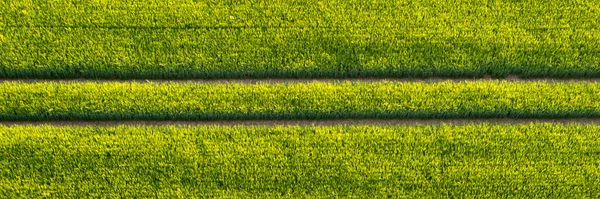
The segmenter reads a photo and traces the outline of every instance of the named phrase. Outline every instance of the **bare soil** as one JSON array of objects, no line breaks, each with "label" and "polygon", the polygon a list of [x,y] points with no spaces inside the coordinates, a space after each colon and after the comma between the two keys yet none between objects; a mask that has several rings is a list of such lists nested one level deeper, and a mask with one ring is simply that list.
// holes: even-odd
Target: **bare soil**
[{"label": "bare soil", "polygon": [[571,123],[588,124],[600,124],[600,118],[581,118],[559,119],[524,119],[502,118],[483,118],[481,119],[344,119],[322,120],[227,120],[205,121],[180,121],[176,120],[164,121],[142,120],[99,121],[0,121],[0,125],[43,125],[66,126],[107,126],[130,125],[148,125],[152,126],[171,125],[209,125],[232,126],[244,125],[249,126],[300,125],[328,126],[333,125],[409,125],[422,124],[426,125],[445,124],[460,124],[481,123],[504,124],[548,123],[565,124]]},{"label": "bare soil", "polygon": [[494,78],[487,74],[484,78],[457,78],[439,77],[417,78],[258,78],[236,79],[184,79],[176,80],[154,79],[87,79],[83,78],[61,79],[47,79],[25,78],[0,78],[0,82],[23,82],[27,83],[44,82],[126,82],[149,83],[231,83],[243,83],[247,84],[268,83],[298,83],[321,82],[377,82],[381,81],[398,82],[439,82],[450,81],[454,82],[475,81],[493,81],[497,80],[502,81],[512,81],[535,82],[541,81],[550,82],[600,82],[600,78],[525,78],[515,75],[510,75],[505,78]]}]

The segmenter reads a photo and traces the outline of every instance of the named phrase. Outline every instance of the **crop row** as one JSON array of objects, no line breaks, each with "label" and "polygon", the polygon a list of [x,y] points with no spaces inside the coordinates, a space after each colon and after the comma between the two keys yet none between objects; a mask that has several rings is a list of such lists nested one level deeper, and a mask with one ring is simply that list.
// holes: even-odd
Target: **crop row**
[{"label": "crop row", "polygon": [[464,76],[480,77],[489,74],[496,76],[519,74],[524,76],[583,77],[600,77],[600,38],[598,34],[600,15],[599,3],[592,1],[568,2],[556,0],[543,2],[447,1],[380,1],[367,3],[363,1],[300,1],[292,0],[268,2],[208,1],[111,1],[58,1],[18,0],[3,3],[0,8],[0,77],[71,78],[77,77],[98,78],[200,78],[265,77],[369,77]]},{"label": "crop row", "polygon": [[370,26],[387,27],[430,27],[451,29],[478,28],[487,26],[504,27],[541,28],[557,28],[572,27],[599,28],[600,14],[597,0],[585,0],[574,2],[569,2],[558,0],[517,2],[507,1],[460,0],[451,2],[440,0],[395,1],[393,0],[361,1],[279,0],[226,1],[214,0],[197,1],[187,0],[140,0],[136,1],[106,0],[102,1],[80,0],[49,1],[43,0],[13,0],[3,2],[0,8],[3,17],[0,20],[0,26],[24,27],[35,26],[58,27],[135,27],[169,28],[238,27],[252,26],[259,27],[286,27],[347,26],[360,27]]},{"label": "crop row", "polygon": [[257,127],[178,126],[145,127],[141,126],[93,127],[19,126],[0,126],[0,190],[0,196],[5,198],[74,197],[168,197],[241,197],[245,198],[298,197],[389,197],[393,198],[452,197],[466,198],[487,196],[495,198],[518,197],[534,198],[541,197],[560,198],[564,197],[597,198],[600,193],[597,151],[600,151],[600,125],[558,125],[546,124],[506,125],[471,125],[409,126]]},{"label": "crop row", "polygon": [[325,83],[321,82],[303,83],[269,84],[265,83],[249,84],[233,83],[227,84],[171,83],[98,83],[94,82],[72,83],[51,82],[33,83],[5,82],[0,84],[0,120],[115,120],[128,119],[151,120],[207,120],[230,119],[320,119],[343,118],[523,118],[547,118],[600,117],[600,83],[509,82],[505,81],[478,81],[473,82],[406,83],[392,82],[358,83],[350,82]]}]

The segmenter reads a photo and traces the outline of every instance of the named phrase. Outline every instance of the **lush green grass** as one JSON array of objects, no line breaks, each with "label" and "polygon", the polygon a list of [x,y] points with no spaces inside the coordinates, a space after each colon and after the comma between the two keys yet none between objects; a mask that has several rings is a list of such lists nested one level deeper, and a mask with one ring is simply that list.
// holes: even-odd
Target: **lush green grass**
[{"label": "lush green grass", "polygon": [[358,83],[343,82],[339,83],[325,83],[321,82],[305,83],[273,84],[260,83],[253,84],[141,83],[60,83],[55,82],[33,83],[3,82],[0,86],[0,120],[112,120],[129,119],[172,120],[255,119],[316,119],[339,118],[495,118],[539,118],[600,117],[600,83],[558,83],[536,82],[531,83],[498,81],[480,81],[476,82],[404,83],[392,82]]},{"label": "lush green grass", "polygon": [[138,1],[82,0],[49,1],[45,0],[5,0],[0,5],[0,77],[32,77],[53,78],[76,77],[119,78],[208,78],[231,77],[336,77],[361,76],[471,76],[519,74],[527,76],[589,76],[600,77],[600,20],[600,0],[571,1],[553,0],[540,2],[515,0],[493,1],[468,0],[450,1],[399,1],[393,0],[359,1],[284,0],[272,1],[244,1],[144,0]]},{"label": "lush green grass", "polygon": [[391,127],[361,126],[308,127],[217,127],[213,126],[181,127],[134,127],[130,126],[106,127],[0,126],[0,196],[4,198],[75,197],[191,197],[214,196],[271,198],[276,197],[325,197],[394,198],[449,197],[466,198],[479,197],[504,198],[508,197],[529,198],[600,198],[599,171],[600,125],[561,125],[539,124],[517,125],[488,125],[399,126]]}]

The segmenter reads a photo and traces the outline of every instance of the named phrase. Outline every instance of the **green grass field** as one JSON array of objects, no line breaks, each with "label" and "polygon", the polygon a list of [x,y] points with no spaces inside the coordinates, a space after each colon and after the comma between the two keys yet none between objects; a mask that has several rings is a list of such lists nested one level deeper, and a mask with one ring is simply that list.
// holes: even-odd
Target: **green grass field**
[{"label": "green grass field", "polygon": [[4,1],[0,9],[0,77],[9,78],[175,78],[272,77],[383,77],[465,76],[481,77],[487,74],[499,77],[514,74],[530,77],[600,77],[600,22],[600,0],[587,0],[574,2],[554,0],[544,2],[526,1],[477,1],[473,0],[447,1],[325,1],[315,0],[241,1],[143,0],[139,1],[89,0],[48,1],[43,0]]},{"label": "green grass field", "polygon": [[256,127],[223,127],[213,126],[179,127],[174,126],[152,127],[130,126],[106,127],[0,126],[0,133],[0,196],[6,198],[75,197],[142,197],[192,198],[200,196],[258,198],[300,197],[304,198],[343,197],[374,198],[456,197],[461,198],[481,197],[504,198],[599,198],[599,176],[600,125],[566,125],[534,124],[512,125],[471,125],[406,126]]},{"label": "green grass field", "polygon": [[480,82],[402,83],[386,82],[364,83],[324,83],[318,82],[306,83],[270,84],[263,83],[252,84],[144,83],[18,83],[10,82],[0,83],[0,118],[4,120],[120,120],[125,119],[148,120],[176,120],[263,119],[321,119],[344,118],[529,118],[600,117],[600,83],[547,83],[541,82],[531,83],[496,81],[482,81]]},{"label": "green grass field", "polygon": [[[33,0],[0,0],[0,199],[7,198],[600,198],[600,80],[600,0],[561,1],[505,0],[415,0]],[[385,125],[384,121],[415,121],[415,125]],[[342,125],[359,120],[369,120],[371,125]],[[510,81],[490,80],[489,76],[498,78],[509,77]],[[186,126],[164,125],[174,123],[194,124]],[[382,80],[407,77],[398,82]],[[422,81],[410,82],[422,77],[433,77]],[[309,125],[284,126],[296,122]],[[194,81],[157,81],[187,79]],[[539,77],[539,81],[521,79]]]}]

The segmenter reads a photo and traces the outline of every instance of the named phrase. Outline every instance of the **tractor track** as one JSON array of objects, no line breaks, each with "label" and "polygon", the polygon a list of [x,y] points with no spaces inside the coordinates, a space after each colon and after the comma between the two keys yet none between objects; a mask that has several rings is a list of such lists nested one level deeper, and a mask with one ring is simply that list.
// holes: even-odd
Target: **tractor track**
[{"label": "tractor track", "polygon": [[504,81],[527,82],[600,82],[600,78],[525,78],[515,75],[510,75],[504,78],[494,78],[488,75],[482,78],[472,77],[474,78],[467,78],[463,77],[459,78],[443,77],[411,78],[250,78],[238,79],[234,78],[216,79],[101,79],[79,78],[53,79],[31,78],[0,78],[0,83],[7,82],[35,83],[44,82],[59,82],[63,83],[78,82],[95,82],[99,83],[108,82],[120,82],[125,83],[129,82],[142,83],[240,83],[247,84],[270,83],[299,83],[322,82],[379,82],[383,81],[394,82],[442,82],[449,81],[454,82],[477,81]]},{"label": "tractor track", "polygon": [[586,124],[600,124],[600,118],[572,118],[564,119],[560,118],[552,119],[534,119],[512,118],[491,118],[471,119],[457,118],[455,119],[341,119],[319,120],[221,120],[207,121],[161,120],[141,120],[87,121],[0,121],[0,125],[5,125],[9,126],[18,125],[42,125],[65,126],[108,126],[131,125],[164,126],[162,125],[182,125],[186,126],[201,125],[236,126],[276,126],[281,125],[285,126],[302,125],[327,126],[338,125],[414,125],[421,124],[425,125],[448,124],[464,124],[479,123],[502,124],[518,124],[541,123],[567,124],[571,123]]}]

